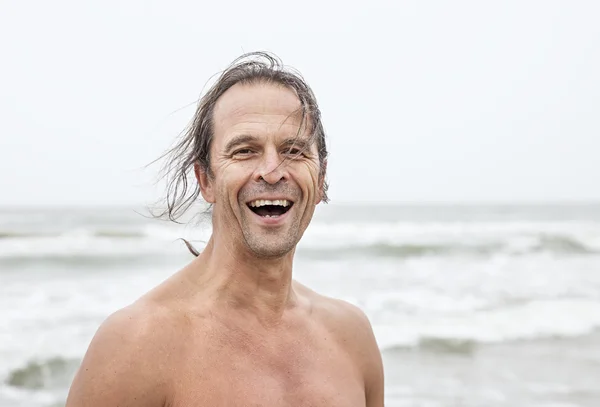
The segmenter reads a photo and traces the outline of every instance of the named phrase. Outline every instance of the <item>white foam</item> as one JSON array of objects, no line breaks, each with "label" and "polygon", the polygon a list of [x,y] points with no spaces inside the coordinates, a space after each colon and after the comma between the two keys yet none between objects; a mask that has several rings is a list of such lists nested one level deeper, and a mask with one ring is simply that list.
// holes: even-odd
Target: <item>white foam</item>
[{"label": "white foam", "polygon": [[441,223],[429,222],[405,222],[385,223],[356,222],[356,223],[312,224],[305,233],[305,239],[301,244],[305,247],[334,247],[357,246],[377,244],[386,244],[397,245],[410,243],[415,244],[435,244],[462,243],[482,246],[487,244],[502,243],[517,250],[530,247],[539,243],[539,238],[545,236],[562,236],[577,240],[596,249],[600,250],[600,223],[596,222],[448,222]]},{"label": "white foam", "polygon": [[38,407],[53,405],[66,399],[66,390],[57,391],[37,390],[33,392],[25,389],[21,389],[5,385],[0,384],[0,401],[5,400],[11,404],[7,404],[16,407],[24,406],[31,407]]},{"label": "white foam", "polygon": [[436,315],[426,316],[421,315],[413,316],[407,314],[399,316],[394,322],[383,325],[375,325],[374,329],[380,348],[389,348],[399,346],[416,346],[422,338],[452,339],[491,343],[520,340],[531,340],[558,337],[573,337],[591,333],[600,326],[600,301],[585,299],[558,299],[533,301],[521,305],[492,310],[486,310],[461,314]]},{"label": "white foam", "polygon": [[[137,255],[181,252],[183,243],[176,240],[181,237],[190,238],[189,234],[182,234],[178,229],[167,227],[148,226],[136,231],[118,230],[113,230],[104,235],[108,229],[95,229],[77,228],[66,231],[56,236],[47,236],[19,237],[0,239],[0,258],[37,258],[83,256],[112,256]],[[122,233],[122,236],[111,236],[110,233]],[[200,238],[205,237],[206,233],[200,234]],[[198,239],[197,233],[192,239]]]},{"label": "white foam", "polygon": [[[300,243],[299,248],[326,250],[345,248],[356,248],[375,245],[404,246],[427,245],[453,248],[479,248],[494,247],[509,254],[520,254],[548,246],[550,251],[553,243],[559,250],[562,243],[567,246],[572,243],[594,251],[600,251],[600,222],[514,222],[510,223],[496,222],[439,222],[343,222],[334,224],[318,223],[311,224]],[[38,257],[80,255],[93,252],[103,255],[142,254],[160,252],[182,247],[176,239],[184,238],[202,243],[209,239],[211,232],[210,226],[176,226],[156,221],[122,226],[88,226],[64,230],[57,235],[38,235],[7,237],[0,239],[0,257]]]}]

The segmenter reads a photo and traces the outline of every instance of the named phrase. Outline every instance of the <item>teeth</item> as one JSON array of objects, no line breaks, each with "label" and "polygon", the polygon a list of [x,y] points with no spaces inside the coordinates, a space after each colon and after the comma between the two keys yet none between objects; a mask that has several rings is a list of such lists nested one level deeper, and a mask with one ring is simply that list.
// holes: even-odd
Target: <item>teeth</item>
[{"label": "teeth", "polygon": [[259,207],[267,205],[275,205],[279,206],[288,207],[291,203],[287,200],[256,200],[249,203],[250,207]]}]

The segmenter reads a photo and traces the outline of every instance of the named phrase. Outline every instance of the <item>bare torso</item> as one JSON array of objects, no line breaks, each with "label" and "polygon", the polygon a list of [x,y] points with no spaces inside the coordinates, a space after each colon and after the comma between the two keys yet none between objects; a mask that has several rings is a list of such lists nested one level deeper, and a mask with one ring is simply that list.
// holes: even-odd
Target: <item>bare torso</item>
[{"label": "bare torso", "polygon": [[350,346],[344,345],[344,329],[335,326],[334,312],[341,306],[295,283],[298,305],[285,313],[277,323],[266,325],[247,313],[234,307],[219,307],[209,301],[202,306],[185,306],[185,299],[174,302],[161,298],[174,324],[169,328],[180,333],[167,343],[173,351],[170,356],[166,404],[173,407],[196,406],[305,406],[352,407],[365,406],[365,380]]},{"label": "bare torso", "polygon": [[[193,407],[241,406],[298,407],[302,406],[353,407],[379,405],[369,404],[367,392],[370,358],[374,367],[379,363],[368,340],[372,334],[368,323],[355,308],[343,302],[323,297],[295,283],[296,304],[273,323],[266,324],[251,313],[232,304],[225,305],[212,301],[209,296],[199,302],[193,288],[187,287],[175,278],[154,290],[127,309],[118,312],[110,333],[98,333],[103,343],[95,347],[93,343],[72,386],[67,407],[95,404],[86,402],[97,397],[108,405],[127,405],[128,395],[115,394],[113,399],[100,386],[93,390],[86,389],[86,384],[106,380],[105,386],[113,391],[116,386],[125,385],[126,391],[142,393],[139,405],[150,406]],[[85,366],[95,366],[106,362],[105,372],[89,370]],[[123,384],[117,380],[119,373],[134,382]],[[110,350],[111,336],[115,342]],[[103,374],[113,375],[108,379]]]},{"label": "bare torso", "polygon": [[352,407],[365,406],[364,378],[349,350],[344,348],[339,337],[323,323],[317,315],[299,311],[299,315],[292,316],[275,327],[264,327],[254,321],[243,321],[227,315],[207,317],[190,323],[187,336],[183,334],[179,356],[173,360],[171,391],[166,403],[174,407],[193,406],[339,406]]}]

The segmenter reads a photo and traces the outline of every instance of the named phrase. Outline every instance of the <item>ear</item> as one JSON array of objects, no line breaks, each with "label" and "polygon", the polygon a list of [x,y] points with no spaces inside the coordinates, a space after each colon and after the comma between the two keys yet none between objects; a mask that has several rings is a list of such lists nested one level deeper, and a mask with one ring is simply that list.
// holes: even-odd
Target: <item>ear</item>
[{"label": "ear", "polygon": [[194,173],[197,181],[199,185],[201,194],[203,198],[206,202],[211,204],[215,203],[214,194],[214,189],[211,177],[200,165],[197,161],[194,165]]},{"label": "ear", "polygon": [[323,191],[326,174],[327,165],[327,161],[324,161],[319,175],[318,186],[318,198],[316,204],[318,204],[323,201],[324,193],[324,189]]}]

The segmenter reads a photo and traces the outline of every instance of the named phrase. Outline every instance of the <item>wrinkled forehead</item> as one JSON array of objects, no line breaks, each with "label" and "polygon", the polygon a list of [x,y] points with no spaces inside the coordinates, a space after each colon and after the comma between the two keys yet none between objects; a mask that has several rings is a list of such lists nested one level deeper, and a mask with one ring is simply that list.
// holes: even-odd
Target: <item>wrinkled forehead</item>
[{"label": "wrinkled forehead", "polygon": [[[226,135],[236,129],[255,126],[280,127],[284,131],[293,131],[297,134],[302,122],[302,107],[299,99],[294,91],[282,85],[267,83],[257,83],[255,84],[236,84],[229,89],[218,99],[213,113],[214,135]],[[308,123],[304,123],[304,129]]]}]

